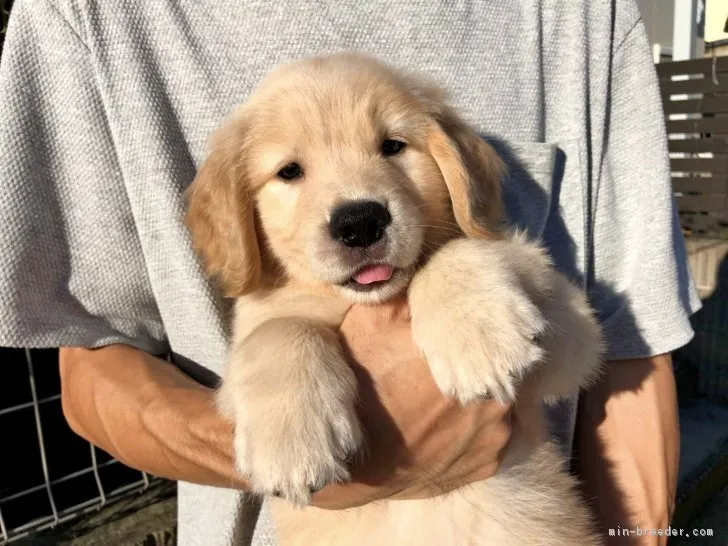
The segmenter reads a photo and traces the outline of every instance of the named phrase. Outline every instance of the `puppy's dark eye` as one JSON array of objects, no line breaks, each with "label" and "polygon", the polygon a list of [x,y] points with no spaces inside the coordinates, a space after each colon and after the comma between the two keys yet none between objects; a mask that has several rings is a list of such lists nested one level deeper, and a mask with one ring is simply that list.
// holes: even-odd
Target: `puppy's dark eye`
[{"label": "puppy's dark eye", "polygon": [[387,156],[396,155],[404,149],[406,145],[404,142],[397,140],[392,139],[388,139],[383,141],[382,146],[382,153]]},{"label": "puppy's dark eye", "polygon": [[296,163],[290,163],[282,169],[277,173],[278,177],[282,179],[287,181],[295,179],[302,175],[302,171],[300,166]]}]

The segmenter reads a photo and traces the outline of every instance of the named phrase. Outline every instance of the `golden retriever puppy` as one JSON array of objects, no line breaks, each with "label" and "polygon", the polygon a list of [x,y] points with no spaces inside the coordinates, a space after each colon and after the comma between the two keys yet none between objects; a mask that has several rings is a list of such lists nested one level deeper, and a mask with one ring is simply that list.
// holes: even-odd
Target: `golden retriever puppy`
[{"label": "golden retriever puppy", "polygon": [[[218,394],[219,408],[234,422],[236,465],[256,493],[281,497],[272,501],[281,545],[377,545],[598,544],[588,513],[556,449],[548,440],[541,403],[574,392],[594,378],[599,365],[600,333],[582,292],[553,269],[544,250],[521,234],[509,232],[502,227],[500,183],[504,168],[496,152],[447,106],[442,92],[364,55],[342,54],[303,60],[275,69],[214,137],[210,153],[188,191],[187,225],[206,269],[228,297],[237,299],[228,367]],[[491,479],[434,499],[375,503],[345,511],[326,511],[307,506],[312,491],[349,477],[347,462],[361,448],[362,436],[356,410],[357,384],[339,343],[338,328],[352,303],[377,303],[407,291],[414,337],[441,391],[465,404],[485,396],[515,403],[517,423],[501,470]]]}]

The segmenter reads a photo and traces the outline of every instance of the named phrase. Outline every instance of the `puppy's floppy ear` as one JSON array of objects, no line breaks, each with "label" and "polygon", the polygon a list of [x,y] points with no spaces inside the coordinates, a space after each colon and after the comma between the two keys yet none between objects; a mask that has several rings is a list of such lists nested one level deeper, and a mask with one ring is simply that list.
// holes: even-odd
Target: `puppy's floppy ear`
[{"label": "puppy's floppy ear", "polygon": [[207,274],[218,281],[226,297],[239,297],[255,289],[261,278],[261,253],[255,225],[254,199],[246,175],[243,154],[244,122],[242,117],[238,117],[213,135],[211,150],[186,193],[187,207],[185,223],[190,231],[194,248],[201,257]]},{"label": "puppy's floppy ear", "polygon": [[437,104],[432,114],[432,122],[428,129],[427,144],[429,152],[436,162],[444,178],[450,196],[456,221],[467,237],[497,238],[503,218],[503,211],[501,197],[501,180],[505,172],[505,165],[494,149],[448,107],[441,103]]}]

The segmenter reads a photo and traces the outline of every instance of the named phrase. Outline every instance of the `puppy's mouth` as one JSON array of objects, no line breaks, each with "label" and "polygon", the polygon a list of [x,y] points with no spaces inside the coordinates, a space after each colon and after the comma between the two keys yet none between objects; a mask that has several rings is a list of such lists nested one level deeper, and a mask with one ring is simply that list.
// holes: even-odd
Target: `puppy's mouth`
[{"label": "puppy's mouth", "polygon": [[376,290],[389,282],[394,275],[396,270],[392,265],[384,263],[379,263],[375,264],[369,264],[359,269],[348,279],[342,283],[342,286],[360,292],[367,292]]}]

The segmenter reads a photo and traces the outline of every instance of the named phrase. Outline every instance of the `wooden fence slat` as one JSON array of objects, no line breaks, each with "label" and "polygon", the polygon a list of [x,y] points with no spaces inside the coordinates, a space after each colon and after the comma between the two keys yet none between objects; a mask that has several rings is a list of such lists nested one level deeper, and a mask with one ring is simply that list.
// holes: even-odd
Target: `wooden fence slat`
[{"label": "wooden fence slat", "polygon": [[728,227],[728,223],[725,218],[717,217],[708,215],[688,214],[682,214],[680,218],[681,227],[690,229],[692,231],[707,232],[710,234],[717,234],[724,233]]},{"label": "wooden fence slat", "polygon": [[681,153],[705,153],[709,152],[714,153],[728,153],[728,137],[715,137],[712,138],[669,139],[668,143],[668,148],[670,152]]},{"label": "wooden fence slat", "polygon": [[702,195],[680,196],[675,196],[675,201],[680,212],[693,212],[716,213],[722,214],[726,212],[726,195],[714,194],[700,194]]},{"label": "wooden fence slat", "polygon": [[674,192],[679,192],[683,193],[692,192],[696,192],[704,194],[724,194],[728,193],[728,177],[674,177],[672,180],[672,187]]},{"label": "wooden fence slat", "polygon": [[717,117],[713,118],[705,118],[689,120],[667,120],[667,133],[701,133],[724,134],[728,134],[728,117]]},{"label": "wooden fence slat", "polygon": [[[664,110],[666,114],[691,114],[700,113],[705,114],[728,113],[728,94],[718,94],[716,95],[708,95],[698,99],[678,100],[667,100],[664,104]],[[728,79],[728,73],[724,76]]]},{"label": "wooden fence slat", "polygon": [[[703,73],[712,74],[713,68],[714,58],[705,58],[682,61],[660,63],[655,66],[660,79],[669,78],[673,76]],[[728,57],[715,57],[715,64],[716,72],[728,72]]]},{"label": "wooden fence slat", "polygon": [[670,161],[671,170],[674,172],[701,172],[717,174],[728,174],[728,156],[723,155],[713,158],[671,158]]},{"label": "wooden fence slat", "polygon": [[[692,138],[668,138],[668,149],[672,155],[686,154],[690,157],[670,157],[670,166],[672,174],[671,184],[683,231],[687,236],[702,237],[728,237],[728,57],[717,57],[674,62],[658,63],[656,69],[658,75],[665,118],[665,127],[668,134],[697,135]],[[668,119],[680,114],[692,115],[700,119]],[[673,95],[691,95],[687,100],[672,100]],[[695,157],[699,154],[713,154],[712,158]]]},{"label": "wooden fence slat", "polygon": [[721,93],[728,92],[728,73],[718,80],[718,85],[714,83],[711,77],[706,77],[698,79],[671,81],[663,80],[660,85],[663,97],[678,94],[707,93]]}]

